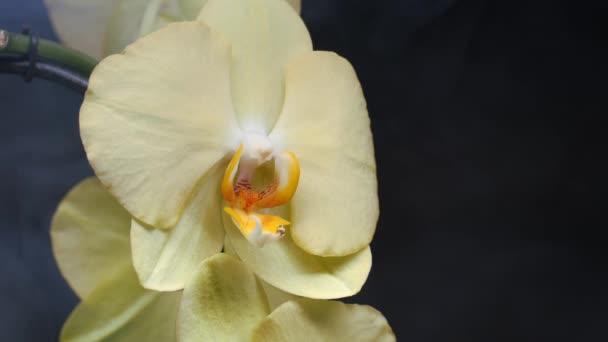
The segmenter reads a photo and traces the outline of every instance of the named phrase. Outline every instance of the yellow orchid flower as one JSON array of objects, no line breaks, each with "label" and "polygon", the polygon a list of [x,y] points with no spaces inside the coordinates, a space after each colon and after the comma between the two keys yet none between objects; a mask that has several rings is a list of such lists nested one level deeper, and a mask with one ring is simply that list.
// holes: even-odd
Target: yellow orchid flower
[{"label": "yellow orchid flower", "polygon": [[[172,22],[194,20],[207,0],[43,0],[48,10],[52,26],[63,43],[70,47],[81,51],[97,59],[122,51],[125,47],[141,36],[163,27]],[[300,0],[287,0],[300,13]]]},{"label": "yellow orchid flower", "polygon": [[297,341],[305,336],[310,340],[343,341],[394,341],[395,337],[382,314],[368,306],[343,304],[339,302],[303,299],[283,292],[257,279],[244,263],[223,253],[208,259],[197,268],[184,292],[159,292],[143,289],[131,264],[129,237],[130,216],[94,177],[80,182],[61,202],[53,218],[51,233],[54,254],[63,275],[82,301],[71,314],[61,332],[60,341],[204,341],[210,340],[227,341],[251,340],[256,341]]},{"label": "yellow orchid flower", "polygon": [[100,180],[133,216],[131,240],[134,265],[143,286],[150,289],[169,291],[182,289],[200,261],[221,251],[225,238],[229,240],[238,256],[263,280],[284,291],[305,297],[324,299],[345,297],[357,293],[367,278],[371,265],[370,242],[374,234],[378,213],[377,189],[372,139],[364,97],[354,70],[348,61],[330,52],[313,51],[309,34],[296,12],[281,0],[208,0],[197,21],[171,24],[136,41],[121,54],[105,58],[93,72],[80,115],[81,137],[90,162]]}]

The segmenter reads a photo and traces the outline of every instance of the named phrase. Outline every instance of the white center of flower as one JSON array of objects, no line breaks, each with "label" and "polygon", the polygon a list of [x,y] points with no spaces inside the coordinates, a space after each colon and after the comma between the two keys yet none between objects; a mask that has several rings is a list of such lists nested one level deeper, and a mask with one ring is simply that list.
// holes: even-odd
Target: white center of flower
[{"label": "white center of flower", "polygon": [[246,133],[242,141],[243,147],[243,153],[241,163],[248,164],[253,164],[252,167],[257,167],[273,158],[274,149],[271,140],[265,135],[254,133]]}]

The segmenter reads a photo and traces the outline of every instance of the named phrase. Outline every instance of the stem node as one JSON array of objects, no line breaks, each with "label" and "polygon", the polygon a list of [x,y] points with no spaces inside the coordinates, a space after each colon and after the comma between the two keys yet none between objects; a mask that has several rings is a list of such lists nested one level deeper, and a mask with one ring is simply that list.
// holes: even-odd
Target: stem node
[{"label": "stem node", "polygon": [[98,61],[86,55],[53,42],[39,38],[28,33],[24,34],[16,34],[0,29],[0,72],[18,74],[23,75],[26,81],[30,81],[35,77],[46,79],[59,83],[84,93],[88,86],[88,78]]}]

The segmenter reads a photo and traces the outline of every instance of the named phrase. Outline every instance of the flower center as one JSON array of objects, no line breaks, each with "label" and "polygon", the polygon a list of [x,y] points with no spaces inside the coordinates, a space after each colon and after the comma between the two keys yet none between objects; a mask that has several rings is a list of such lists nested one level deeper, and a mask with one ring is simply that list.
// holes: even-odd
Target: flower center
[{"label": "flower center", "polygon": [[[278,216],[268,215],[261,212],[267,209],[274,208],[289,202],[295,193],[299,180],[300,170],[298,161],[294,153],[286,151],[277,153],[267,136],[256,134],[247,134],[227,167],[221,186],[222,195],[229,205],[223,209],[231,216],[232,220],[250,242],[257,246],[262,247],[268,242],[277,240],[285,235],[285,226],[291,223]],[[256,172],[263,172],[269,162],[273,162],[274,169],[272,178],[270,182],[261,182],[261,188],[256,180]]]}]

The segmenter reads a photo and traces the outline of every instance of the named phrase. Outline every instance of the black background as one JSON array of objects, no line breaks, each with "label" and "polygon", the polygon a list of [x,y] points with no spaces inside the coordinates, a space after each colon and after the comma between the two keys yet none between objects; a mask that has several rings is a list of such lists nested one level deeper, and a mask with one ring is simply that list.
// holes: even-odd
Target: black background
[{"label": "black background", "polygon": [[[366,93],[374,133],[380,186],[381,218],[373,244],[374,266],[369,280],[361,293],[350,301],[369,304],[384,312],[400,341],[608,341],[608,284],[605,247],[606,209],[602,182],[605,176],[607,92],[608,69],[607,8],[601,1],[521,1],[429,0],[371,1],[303,0],[303,15],[318,50],[334,50],[353,62]],[[49,220],[59,200],[71,186],[91,173],[78,136],[77,115],[81,97],[67,89],[38,79],[29,85],[17,76],[0,75],[0,341],[53,341],[76,299],[60,276],[51,254],[48,236]],[[40,0],[0,0],[0,27],[17,32],[26,23],[44,38],[55,38]]]}]

